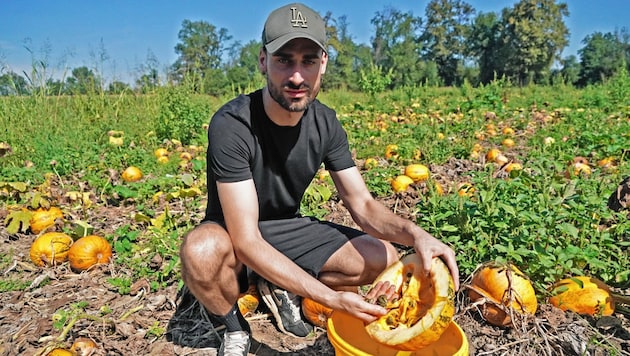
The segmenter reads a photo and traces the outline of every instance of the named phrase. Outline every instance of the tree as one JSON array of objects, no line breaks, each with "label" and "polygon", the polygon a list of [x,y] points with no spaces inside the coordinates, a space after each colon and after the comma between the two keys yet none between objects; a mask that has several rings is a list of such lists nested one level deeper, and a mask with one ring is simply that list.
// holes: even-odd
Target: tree
[{"label": "tree", "polygon": [[180,42],[176,44],[175,50],[179,57],[173,65],[173,78],[178,81],[182,80],[184,76],[190,75],[203,83],[204,74],[208,72],[208,69],[218,69],[221,65],[223,53],[226,47],[226,44],[232,37],[228,35],[227,29],[222,28],[217,31],[215,26],[204,21],[197,21],[183,20],[182,27],[178,34]]},{"label": "tree", "polygon": [[148,93],[153,91],[160,86],[160,81],[158,69],[159,67],[159,61],[153,52],[150,49],[147,53],[146,63],[142,64],[138,68],[138,72],[140,73],[140,77],[135,82],[136,86],[141,93]]},{"label": "tree", "polygon": [[97,78],[93,71],[85,66],[80,67],[72,69],[72,75],[66,79],[66,89],[69,93],[74,94],[83,94],[92,93],[101,89],[101,80]]},{"label": "tree", "polygon": [[570,84],[574,85],[578,83],[580,71],[581,71],[581,66],[577,59],[576,55],[570,55],[560,61],[561,68],[558,73],[562,79],[562,82],[566,84]]},{"label": "tree", "polygon": [[226,68],[226,78],[229,84],[239,92],[249,89],[261,87],[264,83],[264,77],[260,72],[258,66],[258,60],[259,52],[262,46],[260,41],[252,40],[245,45],[235,44],[230,50],[230,59]]},{"label": "tree", "polygon": [[108,89],[108,93],[113,94],[120,94],[127,91],[131,91],[129,84],[119,81],[114,81],[109,84]]},{"label": "tree", "polygon": [[25,78],[16,73],[11,71],[10,73],[4,74],[0,76],[0,96],[19,95],[29,95],[29,89],[28,84]]},{"label": "tree", "polygon": [[471,30],[471,17],[475,12],[474,8],[466,2],[459,0],[431,0],[426,8],[426,24],[422,39],[424,43],[425,59],[437,63],[439,75],[446,85],[461,84],[462,80],[461,74],[466,54],[466,42]]},{"label": "tree", "polygon": [[467,51],[476,61],[479,68],[479,82],[484,84],[493,81],[499,72],[503,73],[505,66],[504,61],[508,54],[506,53],[508,49],[504,44],[501,35],[503,26],[497,13],[491,12],[489,13],[479,13],[474,20],[472,26],[468,39],[468,47]]},{"label": "tree", "polygon": [[622,43],[622,37],[620,33],[606,33],[596,32],[585,37],[582,42],[585,46],[577,51],[580,57],[581,69],[579,75],[579,85],[585,85],[597,83],[613,76],[623,65],[627,59],[627,44]]},{"label": "tree", "polygon": [[423,81],[419,74],[421,48],[420,41],[422,19],[415,17],[411,12],[403,13],[390,7],[381,12],[377,12],[371,22],[375,27],[375,34],[372,40],[372,45],[374,65],[382,69],[383,73],[392,73],[392,85],[395,87],[409,85],[417,85]]},{"label": "tree", "polygon": [[358,48],[348,30],[347,16],[341,16],[335,19],[333,18],[331,13],[327,13],[324,19],[326,23],[328,42],[328,47],[329,63],[323,86],[325,88],[346,88],[352,90],[358,90],[358,78],[359,69],[370,62],[368,51],[368,61],[361,58]]},{"label": "tree", "polygon": [[508,47],[507,55],[504,71],[508,77],[514,79],[517,83],[525,84],[531,81],[541,81],[548,77],[551,66],[555,60],[560,60],[560,54],[568,42],[569,32],[562,17],[569,16],[568,6],[564,3],[557,4],[554,0],[521,0],[512,7],[503,10],[502,19],[503,23],[502,44]]}]

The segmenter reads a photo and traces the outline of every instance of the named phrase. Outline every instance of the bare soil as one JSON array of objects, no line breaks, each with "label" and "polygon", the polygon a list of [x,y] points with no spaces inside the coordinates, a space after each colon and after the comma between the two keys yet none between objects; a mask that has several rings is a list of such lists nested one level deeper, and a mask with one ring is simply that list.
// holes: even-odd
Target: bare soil
[{"label": "bare soil", "polygon": [[[32,285],[24,291],[0,293],[0,355],[44,355],[55,346],[68,348],[76,338],[85,337],[92,339],[98,345],[91,355],[215,355],[222,330],[213,328],[196,302],[178,295],[177,278],[169,287],[153,292],[146,280],[137,280],[128,295],[121,295],[107,282],[107,278],[129,275],[129,271],[113,264],[103,265],[83,273],[75,273],[64,264],[48,268],[37,268],[30,262],[28,251],[35,236],[27,234],[9,235],[4,227],[0,227],[0,254],[13,257],[13,264],[3,272],[0,282],[22,280]],[[533,319],[516,320],[511,328],[492,326],[480,318],[478,306],[470,303],[462,289],[457,296],[457,309],[455,320],[466,333],[471,355],[630,355],[630,322],[627,316],[619,313],[609,317],[593,318],[563,312],[543,303]],[[325,329],[318,329],[309,337],[299,338],[286,335],[278,331],[270,314],[261,306],[255,314],[248,317],[253,333],[253,342],[250,353],[256,355],[334,355],[335,350],[328,340]],[[117,227],[128,224],[133,206],[122,205],[92,208],[90,222],[102,234],[112,233]],[[383,199],[383,203],[403,217],[415,220],[417,193],[410,192]],[[467,161],[454,160],[442,167],[431,167],[431,172],[449,182],[458,181],[461,172],[480,168]],[[60,330],[53,326],[53,314],[60,309],[77,311],[77,303],[82,303],[83,312],[70,327]],[[333,200],[329,204],[329,220],[353,226],[351,218],[341,203]],[[161,268],[160,258],[151,261],[151,268]],[[0,211],[0,221],[4,220],[6,212]]]}]

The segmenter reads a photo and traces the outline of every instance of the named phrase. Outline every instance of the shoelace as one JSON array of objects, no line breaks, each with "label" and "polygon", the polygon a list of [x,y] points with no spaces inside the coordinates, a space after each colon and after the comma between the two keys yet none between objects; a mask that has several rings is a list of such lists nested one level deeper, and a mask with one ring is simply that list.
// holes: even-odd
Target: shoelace
[{"label": "shoelace", "polygon": [[233,332],[226,332],[224,336],[224,355],[246,355],[248,351],[249,337],[249,333],[242,331],[235,331]]}]

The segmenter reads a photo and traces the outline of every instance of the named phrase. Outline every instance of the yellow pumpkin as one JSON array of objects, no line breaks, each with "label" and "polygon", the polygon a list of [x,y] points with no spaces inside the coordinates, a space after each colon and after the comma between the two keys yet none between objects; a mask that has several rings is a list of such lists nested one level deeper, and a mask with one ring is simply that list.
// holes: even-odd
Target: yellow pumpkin
[{"label": "yellow pumpkin", "polygon": [[333,309],[315,301],[309,298],[302,298],[302,312],[308,321],[312,324],[321,328],[326,329],[328,320],[332,316]]},{"label": "yellow pumpkin", "polygon": [[491,262],[481,265],[473,274],[471,284],[467,286],[469,289],[468,294],[472,302],[476,302],[485,297],[485,301],[481,304],[481,311],[483,318],[491,324],[498,326],[507,326],[512,322],[511,315],[505,311],[512,311],[524,315],[534,315],[537,309],[537,300],[533,286],[527,277],[515,266],[511,264],[500,264]]},{"label": "yellow pumpkin", "polygon": [[370,158],[367,158],[364,163],[364,168],[369,170],[370,169],[378,167],[378,161],[374,158]]},{"label": "yellow pumpkin", "polygon": [[108,263],[112,256],[112,248],[108,241],[102,237],[97,235],[90,235],[80,238],[71,246],[68,252],[68,258],[71,268],[78,271],[82,271],[100,263]]},{"label": "yellow pumpkin", "polygon": [[240,311],[243,316],[254,313],[258,307],[259,303],[259,295],[255,284],[251,284],[246,292],[240,295],[237,301],[238,306]]},{"label": "yellow pumpkin", "polygon": [[122,175],[122,179],[126,182],[135,182],[139,180],[143,177],[142,171],[137,167],[134,166],[130,166],[123,171]]},{"label": "yellow pumpkin", "polygon": [[422,164],[410,164],[405,167],[404,174],[409,177],[415,182],[421,182],[425,181],[429,178],[430,172],[428,167]]},{"label": "yellow pumpkin", "polygon": [[154,152],[156,159],[161,157],[168,156],[169,153],[167,149],[163,148],[157,148]]},{"label": "yellow pumpkin", "polygon": [[569,310],[581,314],[596,316],[608,316],[613,314],[615,309],[615,302],[608,286],[603,282],[593,277],[581,276],[577,276],[560,280],[553,285],[551,291],[551,297],[549,297],[549,303],[563,310]]},{"label": "yellow pumpkin", "polygon": [[399,175],[391,181],[391,185],[393,190],[397,193],[406,191],[409,186],[409,185],[414,183],[413,179],[406,175]]},{"label": "yellow pumpkin", "polygon": [[495,148],[489,149],[485,156],[487,162],[496,162],[497,157],[499,157],[502,153],[499,149]]},{"label": "yellow pumpkin", "polygon": [[388,281],[396,287],[396,298],[386,302],[387,314],[366,325],[365,329],[372,339],[380,343],[399,350],[418,350],[437,341],[450,324],[455,311],[454,300],[455,293],[453,280],[448,268],[440,258],[433,258],[431,268],[431,272],[427,274],[422,271],[420,257],[414,253],[405,256],[385,269],[376,279],[372,286],[381,281]]},{"label": "yellow pumpkin", "polygon": [[30,221],[30,229],[32,233],[37,234],[51,226],[53,226],[57,218],[63,218],[63,214],[61,210],[57,207],[51,207],[48,209],[39,209],[32,213]]},{"label": "yellow pumpkin", "polygon": [[67,234],[60,232],[47,232],[36,238],[31,245],[30,252],[30,257],[34,264],[38,266],[53,265],[59,263],[65,262],[67,258],[69,249],[73,243],[72,238]]},{"label": "yellow pumpkin", "polygon": [[399,153],[398,152],[399,148],[398,145],[394,144],[390,144],[386,146],[385,154],[385,158],[389,160],[394,160],[398,158],[399,157]]}]

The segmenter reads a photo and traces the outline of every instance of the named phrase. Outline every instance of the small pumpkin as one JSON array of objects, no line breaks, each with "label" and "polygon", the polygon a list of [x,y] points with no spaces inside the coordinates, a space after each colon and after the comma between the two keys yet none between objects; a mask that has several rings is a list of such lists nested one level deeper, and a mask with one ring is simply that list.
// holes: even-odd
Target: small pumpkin
[{"label": "small pumpkin", "polygon": [[243,316],[254,313],[259,305],[260,298],[255,284],[251,284],[246,292],[240,295],[237,301],[238,306],[240,311]]},{"label": "small pumpkin", "polygon": [[389,160],[394,160],[398,158],[399,156],[399,151],[398,153],[399,148],[398,145],[394,144],[390,144],[386,146],[385,153],[385,158]]},{"label": "small pumpkin", "polygon": [[34,264],[41,267],[48,265],[52,265],[65,262],[68,256],[68,252],[73,242],[72,238],[67,234],[60,232],[47,232],[36,238],[31,245],[30,250],[30,257]]},{"label": "small pumpkin", "polygon": [[394,178],[391,182],[392,189],[397,193],[406,191],[410,185],[414,183],[414,182],[412,178],[406,175],[398,175],[398,176]]},{"label": "small pumpkin", "polygon": [[78,271],[83,271],[97,264],[109,262],[112,256],[112,248],[108,241],[102,237],[97,235],[90,235],[80,238],[72,244],[68,252],[68,258],[71,268]]},{"label": "small pumpkin", "polygon": [[97,347],[96,343],[92,339],[85,337],[78,337],[72,344],[70,349],[75,355],[80,356],[88,356],[92,355],[96,351]]},{"label": "small pumpkin", "polygon": [[142,171],[137,167],[134,166],[130,166],[123,171],[122,175],[122,179],[126,182],[135,182],[139,180],[143,177]]},{"label": "small pumpkin", "polygon": [[333,309],[317,302],[312,299],[308,298],[302,298],[302,312],[308,321],[312,324],[321,328],[326,329],[328,320],[332,316]]},{"label": "small pumpkin", "polygon": [[76,356],[76,353],[70,350],[65,349],[61,348],[56,348],[52,350],[45,356]]},{"label": "small pumpkin", "polygon": [[430,172],[428,167],[422,164],[410,164],[405,167],[404,174],[409,177],[415,182],[423,182],[427,180],[430,176]]},{"label": "small pumpkin", "polygon": [[377,342],[398,350],[418,350],[437,341],[450,324],[455,311],[454,299],[455,293],[453,280],[448,268],[440,258],[433,258],[430,273],[426,274],[422,270],[420,257],[413,253],[405,256],[385,269],[375,280],[372,287],[382,281],[387,281],[396,287],[396,298],[385,302],[389,313],[366,325],[365,329],[369,336]]},{"label": "small pumpkin", "polygon": [[553,285],[551,289],[551,295],[548,299],[549,303],[563,310],[569,310],[581,314],[595,316],[608,316],[613,314],[615,309],[615,302],[608,286],[604,282],[593,277],[581,276],[577,276],[560,280]]},{"label": "small pumpkin", "polygon": [[160,148],[162,147],[158,148],[154,151],[154,156],[155,154],[156,159],[164,156],[168,156],[169,153],[167,149],[165,148]]},{"label": "small pumpkin", "polygon": [[486,153],[485,157],[487,162],[496,162],[497,158],[503,153],[498,149],[496,148],[492,148]]},{"label": "small pumpkin", "polygon": [[57,207],[51,207],[48,209],[43,209],[41,208],[32,213],[29,225],[32,233],[37,234],[51,226],[55,224],[56,219],[63,218],[63,214],[61,210]]},{"label": "small pumpkin", "polygon": [[468,287],[468,294],[472,302],[475,302],[485,298],[485,300],[481,307],[481,313],[483,318],[491,324],[498,326],[507,326],[512,322],[511,315],[505,311],[512,311],[524,315],[534,315],[537,309],[537,300],[533,286],[527,277],[514,265],[509,263],[505,264],[500,264],[492,262],[481,265],[473,274],[471,283]]}]

